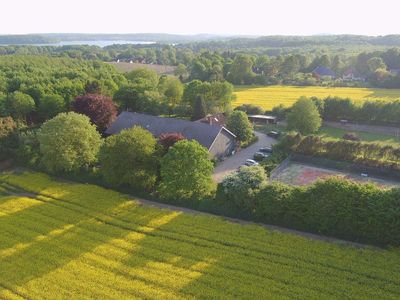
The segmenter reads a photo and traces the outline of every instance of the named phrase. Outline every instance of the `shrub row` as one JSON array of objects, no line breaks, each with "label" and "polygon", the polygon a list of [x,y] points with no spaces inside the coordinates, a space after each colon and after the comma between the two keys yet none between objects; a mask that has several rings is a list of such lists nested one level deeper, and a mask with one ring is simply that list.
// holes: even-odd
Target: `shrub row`
[{"label": "shrub row", "polygon": [[324,120],[337,121],[341,119],[346,119],[366,123],[399,126],[400,124],[400,118],[398,117],[400,114],[400,101],[366,101],[361,105],[347,98],[346,99],[335,97],[328,97],[323,101],[313,98],[320,110],[320,112]]},{"label": "shrub row", "polygon": [[359,163],[368,167],[383,168],[396,172],[400,171],[400,147],[396,147],[391,145],[383,145],[376,143],[371,143],[356,141],[333,139],[326,139],[320,136],[316,136],[312,135],[308,136],[302,136],[299,134],[287,134],[282,141],[282,146],[287,152],[297,153],[309,156],[314,156],[343,161]]},{"label": "shrub row", "polygon": [[262,222],[335,237],[358,242],[363,242],[381,245],[400,246],[400,189],[381,189],[372,184],[362,184],[337,178],[332,178],[325,181],[320,181],[305,187],[293,187],[279,183],[265,184],[255,189],[248,189],[246,193],[240,193],[241,199],[236,199],[238,195],[237,190],[233,196],[229,190],[223,188],[224,183],[221,183],[218,189],[217,198],[219,202],[238,211],[245,212],[251,219]]}]

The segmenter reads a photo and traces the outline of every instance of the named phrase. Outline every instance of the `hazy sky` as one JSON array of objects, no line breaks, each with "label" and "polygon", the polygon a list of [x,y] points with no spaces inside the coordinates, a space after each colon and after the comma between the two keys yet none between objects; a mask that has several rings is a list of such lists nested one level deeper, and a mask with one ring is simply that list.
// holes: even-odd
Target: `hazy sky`
[{"label": "hazy sky", "polygon": [[286,34],[302,35],[328,33],[349,33],[354,34],[377,35],[400,33],[400,0],[334,0],[330,1],[322,0],[204,0],[199,1],[183,0],[114,0],[110,1],[96,0],[0,0],[0,34],[24,33],[71,32],[94,33],[120,33],[159,32],[189,34],[204,33],[265,35]]}]

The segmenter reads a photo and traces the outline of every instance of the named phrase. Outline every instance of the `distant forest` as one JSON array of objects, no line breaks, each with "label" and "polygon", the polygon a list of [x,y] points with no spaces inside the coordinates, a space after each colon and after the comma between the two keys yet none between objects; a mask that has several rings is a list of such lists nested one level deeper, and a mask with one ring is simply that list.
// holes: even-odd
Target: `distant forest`
[{"label": "distant forest", "polygon": [[321,46],[336,46],[340,45],[345,46],[400,46],[400,35],[373,36],[351,35],[326,35],[304,36],[241,36],[237,35],[231,36],[227,36],[208,34],[185,35],[158,33],[109,34],[92,34],[70,33],[50,33],[48,34],[5,35],[0,35],[0,44],[38,44],[53,43],[63,41],[94,41],[98,40],[129,41],[141,41],[164,42],[178,43],[191,42],[199,42],[199,47],[234,48],[248,48],[269,47],[273,48],[294,47]]},{"label": "distant forest", "polygon": [[381,36],[377,37],[348,35],[302,36],[232,37],[221,37],[209,35],[186,36],[162,34],[132,34],[128,35],[84,34],[45,34],[47,35],[0,36],[0,43],[12,40],[29,43],[42,43],[46,40],[53,42],[63,40],[122,40],[152,41],[156,43],[148,45],[118,44],[105,47],[83,45],[51,46],[18,45],[0,46],[0,55],[41,55],[89,60],[114,61],[177,66],[175,75],[185,82],[197,79],[204,81],[227,81],[236,85],[296,85],[346,86],[392,88],[400,88],[400,35]]}]

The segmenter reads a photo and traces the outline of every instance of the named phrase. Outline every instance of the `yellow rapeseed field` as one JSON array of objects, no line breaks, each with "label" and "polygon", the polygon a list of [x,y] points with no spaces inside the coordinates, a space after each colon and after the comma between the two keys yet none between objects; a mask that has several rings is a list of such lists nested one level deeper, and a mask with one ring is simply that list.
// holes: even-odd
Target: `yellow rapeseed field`
[{"label": "yellow rapeseed field", "polygon": [[400,299],[400,250],[360,249],[348,246],[307,239],[296,235],[267,230],[261,226],[233,224],[220,218],[203,215],[194,215],[144,206],[124,195],[97,186],[57,181],[43,174],[30,172],[0,174],[0,184],[2,191],[0,198],[0,299],[217,299]]},{"label": "yellow rapeseed field", "polygon": [[310,97],[313,96],[320,98],[325,98],[329,96],[336,96],[344,98],[349,98],[355,101],[376,100],[391,100],[400,99],[400,89],[381,89],[359,88],[329,87],[308,87],[286,86],[266,86],[262,87],[248,86],[236,86],[235,89],[236,100],[234,102],[234,107],[244,104],[252,104],[260,106],[265,110],[269,110],[278,105],[281,104],[289,108],[299,97],[304,96]]}]

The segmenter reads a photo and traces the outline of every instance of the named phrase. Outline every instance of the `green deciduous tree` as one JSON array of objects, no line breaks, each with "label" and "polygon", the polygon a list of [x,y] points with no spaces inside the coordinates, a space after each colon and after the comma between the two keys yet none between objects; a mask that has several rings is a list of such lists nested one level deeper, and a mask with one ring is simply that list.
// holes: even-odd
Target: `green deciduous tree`
[{"label": "green deciduous tree", "polygon": [[40,145],[40,150],[42,157],[42,162],[47,171],[52,172],[69,172],[77,171],[94,163],[97,159],[97,155],[102,142],[100,134],[97,131],[95,126],[90,123],[90,119],[86,116],[72,112],[68,113],[61,113],[52,119],[44,123],[41,127],[38,137]]},{"label": "green deciduous tree", "polygon": [[367,64],[368,70],[371,74],[375,72],[376,70],[381,69],[386,70],[386,66],[387,67],[383,59],[379,57],[373,57],[369,59],[366,64]]},{"label": "green deciduous tree", "polygon": [[204,100],[201,96],[197,96],[192,110],[192,115],[191,119],[194,121],[204,118],[207,114],[207,111],[206,106]]},{"label": "green deciduous tree", "polygon": [[12,118],[13,117],[0,117],[0,160],[11,158],[11,154],[16,146],[17,146],[17,125]]},{"label": "green deciduous tree", "polygon": [[244,142],[250,140],[253,134],[253,129],[252,125],[248,119],[248,117],[246,113],[242,111],[237,110],[232,112],[227,121],[227,128],[234,133],[239,141]]},{"label": "green deciduous tree", "polygon": [[44,120],[46,120],[55,116],[59,113],[63,112],[66,108],[66,105],[65,101],[61,96],[57,95],[45,95],[45,96],[41,98],[38,108],[38,113],[40,117]]},{"label": "green deciduous tree", "polygon": [[6,98],[4,105],[7,112],[17,119],[24,119],[30,113],[35,110],[35,104],[34,99],[30,96],[21,92],[17,91],[12,93]]},{"label": "green deciduous tree", "polygon": [[108,137],[100,150],[99,161],[101,165],[101,173],[107,182],[115,186],[128,185],[139,190],[145,189],[150,191],[154,186],[157,179],[157,173],[158,159],[156,149],[156,140],[150,132],[140,127],[135,126],[133,128],[121,131],[119,134]]},{"label": "green deciduous tree", "polygon": [[132,83],[141,85],[145,84],[154,88],[154,90],[157,86],[159,82],[159,78],[156,72],[152,70],[145,68],[139,68],[134,70],[133,70],[126,74],[126,78]]},{"label": "green deciduous tree", "polygon": [[287,117],[288,128],[293,129],[298,131],[302,134],[309,134],[315,132],[320,128],[321,124],[321,118],[318,110],[316,106],[313,101],[305,97],[301,97],[293,106],[290,112]]},{"label": "green deciduous tree", "polygon": [[255,75],[252,69],[253,65],[253,61],[251,56],[243,54],[237,54],[230,68],[228,76],[228,80],[234,84],[250,84]]},{"label": "green deciduous tree", "polygon": [[210,160],[208,151],[196,141],[181,140],[171,147],[168,152],[161,160],[161,182],[159,188],[160,197],[167,199],[183,200],[188,199],[198,200],[211,194],[215,188],[211,177],[213,169],[213,166]]},{"label": "green deciduous tree", "polygon": [[165,76],[160,78],[160,82],[158,88],[160,92],[160,93],[164,95],[169,106],[173,108],[174,107],[181,102],[183,93],[183,85],[180,80],[172,76]]}]

